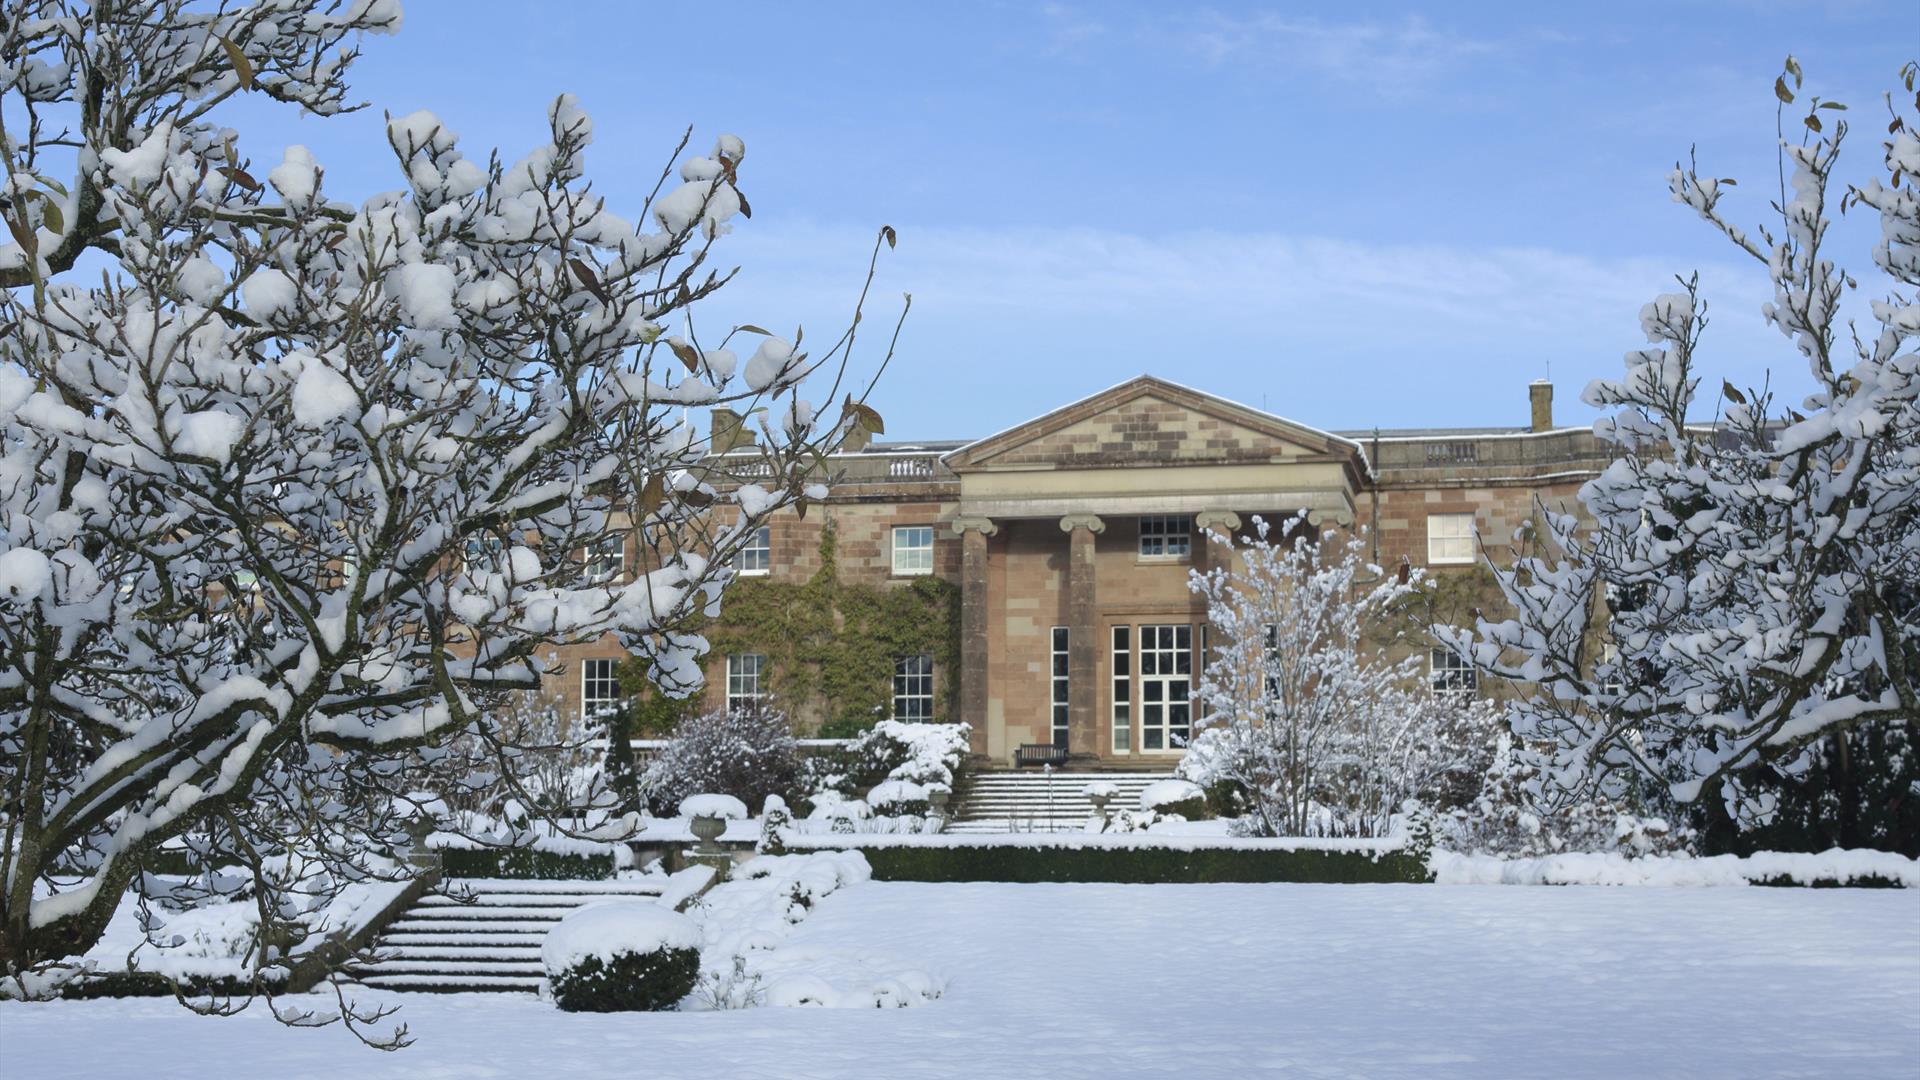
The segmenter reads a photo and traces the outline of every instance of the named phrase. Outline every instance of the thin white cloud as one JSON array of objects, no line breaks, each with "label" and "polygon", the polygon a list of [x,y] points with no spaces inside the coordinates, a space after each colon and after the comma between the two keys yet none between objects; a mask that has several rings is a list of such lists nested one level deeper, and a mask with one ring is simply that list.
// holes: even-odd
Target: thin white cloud
[{"label": "thin white cloud", "polygon": [[1416,14],[1393,21],[1367,20],[1340,22],[1272,13],[1241,17],[1210,12],[1160,27],[1164,38],[1214,66],[1245,60],[1278,67],[1303,67],[1337,79],[1385,87],[1426,81],[1438,75],[1455,70],[1474,59],[1504,51],[1511,44],[1493,39],[1474,37],[1434,25]]},{"label": "thin white cloud", "polygon": [[[884,255],[865,332],[875,342],[904,290],[914,293],[905,362],[894,374],[894,393],[907,393],[900,430],[930,437],[988,426],[962,414],[980,409],[1034,412],[1140,372],[1158,372],[1254,403],[1282,388],[1306,400],[1294,412],[1328,426],[1488,423],[1519,415],[1515,387],[1550,370],[1570,397],[1592,378],[1614,374],[1625,351],[1639,346],[1636,312],[1690,265],[1679,257],[1599,258],[1537,248],[1385,244],[1316,236],[1198,230],[1155,235],[1085,228],[908,228],[901,228],[899,249]],[[806,324],[811,342],[843,327],[865,269],[872,233],[865,228],[797,224],[761,227],[727,241],[725,258],[744,266],[740,279],[707,307],[707,326],[750,321],[777,328]],[[1750,385],[1773,365],[1778,386],[1801,381],[1790,348],[1757,317],[1768,288],[1757,267],[1712,262],[1698,267],[1716,321],[1707,338],[1709,374]],[[970,409],[960,403],[974,381],[1008,388]],[[944,377],[929,372],[965,372],[965,382],[921,400]]]}]

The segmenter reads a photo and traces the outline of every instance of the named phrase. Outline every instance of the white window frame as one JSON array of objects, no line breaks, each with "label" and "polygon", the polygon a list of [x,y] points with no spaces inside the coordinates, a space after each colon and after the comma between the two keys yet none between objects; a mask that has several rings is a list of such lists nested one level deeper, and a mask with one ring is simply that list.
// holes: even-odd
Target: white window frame
[{"label": "white window frame", "polygon": [[1141,752],[1152,754],[1183,754],[1192,735],[1192,692],[1195,679],[1193,668],[1193,634],[1191,624],[1141,624],[1136,626],[1141,740]]},{"label": "white window frame", "polygon": [[1456,565],[1471,564],[1476,561],[1476,542],[1475,515],[1471,512],[1428,513],[1426,521],[1427,535],[1427,564],[1432,565]]},{"label": "white window frame", "polygon": [[588,548],[584,564],[583,579],[586,584],[602,584],[619,579],[625,570],[626,545],[624,535],[615,534],[603,538]]},{"label": "white window frame", "polygon": [[754,708],[764,703],[768,696],[766,684],[767,655],[757,653],[733,653],[726,656],[725,704],[729,711]]},{"label": "white window frame", "polygon": [[761,525],[749,532],[743,545],[737,550],[734,561],[734,567],[738,576],[767,576],[771,571],[771,529],[769,525]]},{"label": "white window frame", "polygon": [[1138,555],[1144,559],[1184,560],[1191,557],[1193,528],[1192,516],[1187,515],[1151,515],[1138,518]]},{"label": "white window frame", "polygon": [[933,662],[930,654],[913,654],[895,657],[892,687],[892,718],[897,721],[914,722],[932,722],[934,718]]},{"label": "white window frame", "polygon": [[1116,755],[1130,755],[1133,751],[1133,716],[1132,712],[1133,678],[1132,627],[1128,624],[1122,623],[1111,626],[1110,637],[1112,667],[1110,673],[1112,691],[1110,729],[1110,751]]},{"label": "white window frame", "polygon": [[1058,749],[1067,749],[1071,722],[1070,703],[1071,629],[1065,626],[1055,626],[1050,629],[1050,732],[1052,744]]},{"label": "white window frame", "polygon": [[1477,695],[1477,670],[1473,664],[1450,648],[1435,647],[1429,650],[1429,689],[1432,696],[1455,695],[1471,697]]},{"label": "white window frame", "polygon": [[[893,576],[920,576],[932,574],[934,569],[934,528],[930,526],[896,526],[891,531],[891,566]],[[924,544],[918,542],[924,535]]]},{"label": "white window frame", "polygon": [[581,684],[581,715],[586,718],[597,718],[618,705],[621,699],[617,677],[617,660],[612,658],[589,658],[582,661],[580,670]]}]

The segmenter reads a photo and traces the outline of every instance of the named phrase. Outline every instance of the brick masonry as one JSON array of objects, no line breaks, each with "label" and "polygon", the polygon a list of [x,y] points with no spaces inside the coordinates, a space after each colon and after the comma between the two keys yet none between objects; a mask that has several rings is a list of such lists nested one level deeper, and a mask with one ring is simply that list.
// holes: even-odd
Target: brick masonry
[{"label": "brick masonry", "polygon": [[[1122,503],[1099,513],[1100,531],[1063,531],[1060,516],[1001,517],[962,533],[952,525],[968,519],[967,476],[991,469],[1004,490],[1007,477],[1063,469],[1148,469],[1175,464],[1270,469],[1302,461],[1341,461],[1357,527],[1371,526],[1380,563],[1427,566],[1429,515],[1469,513],[1494,560],[1506,562],[1514,530],[1535,516],[1538,502],[1558,511],[1578,511],[1577,489],[1606,462],[1605,448],[1588,432],[1573,429],[1337,437],[1154,380],[1142,378],[951,453],[931,468],[922,449],[903,467],[904,452],[876,446],[848,459],[850,477],[803,518],[787,510],[769,518],[774,577],[801,582],[817,571],[822,530],[832,523],[842,580],[882,585],[907,583],[892,569],[892,530],[904,526],[934,526],[934,573],[962,585],[962,672],[935,672],[940,684],[959,677],[961,718],[974,723],[975,752],[1003,763],[1020,745],[1051,741],[1052,629],[1072,627],[1072,750],[1108,762],[1163,767],[1167,760],[1143,754],[1114,755],[1106,734],[1112,714],[1112,627],[1168,623],[1192,626],[1197,649],[1205,612],[1187,587],[1188,573],[1208,560],[1197,532],[1188,556],[1151,558],[1139,554],[1139,517]],[[612,639],[559,651],[563,672],[549,680],[548,691],[567,710],[580,706],[580,660],[625,655]],[[1281,521],[1300,507],[1232,504],[1246,532],[1256,514]],[[708,660],[707,706],[724,700],[724,656]],[[1441,566],[1433,573],[1454,578],[1479,573],[1471,567]]]}]

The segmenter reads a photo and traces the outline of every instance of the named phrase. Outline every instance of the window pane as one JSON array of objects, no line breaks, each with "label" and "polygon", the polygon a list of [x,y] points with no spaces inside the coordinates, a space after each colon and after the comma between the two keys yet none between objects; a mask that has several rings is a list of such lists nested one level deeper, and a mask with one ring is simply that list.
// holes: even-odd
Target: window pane
[{"label": "window pane", "polygon": [[744,545],[737,553],[735,563],[736,570],[744,574],[756,574],[769,572],[771,564],[770,526],[760,526],[749,534]]},{"label": "window pane", "polygon": [[1474,518],[1473,513],[1428,514],[1427,523],[1429,551],[1427,561],[1437,563],[1463,563],[1475,561]]},{"label": "window pane", "polygon": [[933,528],[928,526],[898,527],[892,530],[892,571],[897,574],[909,574],[930,573],[933,568]]}]

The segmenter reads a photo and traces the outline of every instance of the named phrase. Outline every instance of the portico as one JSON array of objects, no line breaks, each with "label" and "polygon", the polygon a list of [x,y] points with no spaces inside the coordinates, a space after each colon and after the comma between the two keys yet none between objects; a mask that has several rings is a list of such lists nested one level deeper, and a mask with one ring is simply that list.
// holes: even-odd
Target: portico
[{"label": "portico", "polygon": [[1193,720],[1189,699],[1206,638],[1204,610],[1187,588],[1188,572],[1207,569],[1223,552],[1209,536],[1248,528],[1256,514],[1272,520],[1306,510],[1317,523],[1351,525],[1369,466],[1358,443],[1173,384],[1144,376],[949,453],[942,461],[959,479],[958,510],[946,524],[961,539],[961,716],[974,729],[975,751],[1003,761],[1022,745],[1047,744],[1065,750],[1069,763],[1162,767],[1177,754]]}]

